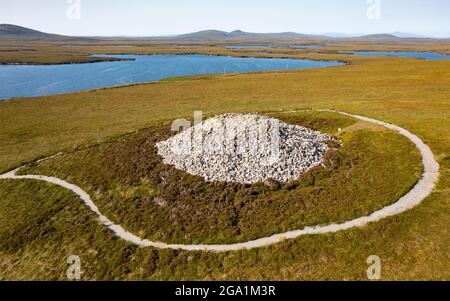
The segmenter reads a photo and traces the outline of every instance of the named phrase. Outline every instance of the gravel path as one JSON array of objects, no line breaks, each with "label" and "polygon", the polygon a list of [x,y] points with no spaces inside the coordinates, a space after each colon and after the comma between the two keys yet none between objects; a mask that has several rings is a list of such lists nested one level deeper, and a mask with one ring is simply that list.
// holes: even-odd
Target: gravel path
[{"label": "gravel path", "polygon": [[[87,193],[79,187],[58,178],[38,175],[27,175],[19,176],[15,174],[19,168],[6,173],[0,176],[0,179],[30,179],[43,181],[57,185],[67,189],[75,193],[98,217],[99,222],[108,228],[121,238],[131,243],[144,247],[152,247],[164,249],[173,249],[209,251],[217,252],[234,251],[246,249],[258,248],[278,243],[287,239],[293,239],[305,235],[332,233],[356,227],[361,227],[373,222],[402,213],[420,204],[432,192],[439,177],[439,165],[435,160],[434,156],[431,150],[420,138],[403,128],[374,119],[331,110],[315,110],[318,111],[324,111],[333,112],[353,117],[360,120],[374,123],[395,131],[406,137],[414,143],[421,153],[424,169],[422,177],[410,191],[396,202],[375,212],[368,216],[362,217],[339,224],[332,224],[324,226],[307,227],[303,229],[291,231],[237,244],[209,245],[196,245],[168,244],[161,242],[155,242],[140,238],[132,233],[127,231],[119,225],[115,224],[100,212],[95,204]],[[301,112],[300,111],[289,111],[291,112]]]}]

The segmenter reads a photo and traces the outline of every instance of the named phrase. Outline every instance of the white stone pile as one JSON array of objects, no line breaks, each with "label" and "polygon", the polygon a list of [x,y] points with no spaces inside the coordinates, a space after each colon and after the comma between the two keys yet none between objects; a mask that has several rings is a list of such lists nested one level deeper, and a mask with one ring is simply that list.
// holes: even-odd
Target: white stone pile
[{"label": "white stone pile", "polygon": [[296,125],[287,124],[277,119],[255,114],[225,114],[207,120],[179,133],[165,141],[157,143],[158,154],[162,157],[164,163],[194,175],[201,176],[207,181],[219,181],[236,182],[250,184],[272,180],[282,183],[298,178],[302,173],[322,163],[324,154],[329,148],[324,142],[335,139],[330,135],[321,133],[311,129]]}]

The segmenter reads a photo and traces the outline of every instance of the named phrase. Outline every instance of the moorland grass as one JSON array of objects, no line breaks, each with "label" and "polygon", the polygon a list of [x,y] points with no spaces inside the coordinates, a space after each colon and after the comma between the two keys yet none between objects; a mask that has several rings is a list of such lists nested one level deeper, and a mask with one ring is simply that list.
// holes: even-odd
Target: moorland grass
[{"label": "moorland grass", "polygon": [[375,60],[348,66],[309,70],[273,72],[224,76],[203,76],[156,83],[45,97],[9,101],[0,103],[0,119],[2,123],[0,130],[0,171],[5,171],[21,164],[40,157],[93,144],[167,120],[183,117],[192,118],[193,111],[201,110],[206,114],[216,114],[226,112],[258,111],[263,112],[304,108],[330,108],[361,114],[397,124],[410,130],[422,137],[426,142],[432,140],[431,146],[436,154],[445,156],[450,140],[450,115],[447,97],[450,93],[450,61],[430,61],[391,58],[384,60]]},{"label": "moorland grass", "polygon": [[[36,41],[0,40],[0,64],[52,64],[85,63],[113,60],[105,57],[99,58],[89,57],[93,54],[198,54],[246,57],[256,57],[299,58],[319,60],[339,60],[349,62],[357,62],[365,59],[343,53],[345,51],[427,51],[450,54],[450,42],[446,40],[403,39],[387,40],[339,40],[335,39],[327,40],[300,39],[298,40],[271,41],[275,48],[229,49],[223,47],[227,45],[240,45],[238,41],[226,43],[222,42],[198,42],[127,40],[107,41],[103,40],[81,41]],[[313,49],[295,49],[288,47],[295,44],[319,44],[323,46]],[[247,41],[243,44],[249,44],[253,41]]]},{"label": "moorland grass", "polygon": [[396,201],[414,185],[422,172],[420,156],[412,143],[398,134],[375,127],[368,126],[351,118],[329,113],[309,113],[283,114],[274,116],[288,122],[332,133],[342,129],[338,136],[342,147],[335,143],[335,147],[326,154],[325,166],[312,169],[297,181],[292,181],[282,186],[271,188],[262,183],[252,185],[218,182],[206,182],[200,177],[193,176],[165,165],[157,154],[155,143],[167,139],[171,134],[170,129],[158,127],[141,131],[116,141],[41,162],[20,170],[19,174],[40,174],[59,177],[79,186],[89,193],[101,211],[115,222],[144,238],[172,243],[197,244],[210,244],[242,242],[310,226],[339,223],[372,213]]},{"label": "moorland grass", "polygon": [[448,242],[440,236],[448,233],[448,228],[442,230],[442,222],[448,222],[448,198],[443,198],[443,193],[434,193],[424,204],[401,215],[359,228],[333,234],[303,237],[261,249],[226,253],[192,252],[139,248],[114,237],[112,233],[99,224],[92,213],[72,194],[48,184],[23,180],[5,180],[0,182],[0,227],[0,280],[29,279],[66,280],[67,256],[76,255],[81,257],[82,279],[87,280],[181,280],[198,279],[207,280],[254,280],[258,279],[277,280],[366,280],[366,260],[369,255],[376,254],[382,258],[382,279],[449,279],[448,253],[444,253]]},{"label": "moorland grass", "polygon": [[[201,76],[157,83],[55,96],[16,100],[0,103],[0,170],[4,171],[30,161],[62,151],[68,152],[116,140],[122,135],[152,126],[168,126],[167,120],[183,117],[191,117],[194,110],[203,110],[206,115],[228,112],[268,112],[307,108],[331,108],[372,117],[399,125],[416,134],[430,146],[441,166],[440,180],[435,191],[418,206],[407,212],[360,228],[327,235],[307,236],[256,250],[218,254],[199,252],[180,252],[137,248],[113,237],[111,233],[96,223],[92,214],[72,195],[62,189],[33,181],[0,180],[1,240],[0,279],[64,279],[67,255],[77,254],[82,256],[84,279],[366,279],[367,257],[373,254],[380,256],[382,263],[382,279],[450,279],[450,252],[448,240],[450,225],[450,152],[450,62],[378,57],[372,58],[361,57],[347,66],[312,70],[219,76]],[[21,227],[38,230],[20,232]],[[422,50],[432,50],[436,47],[427,45]],[[50,215],[46,209],[56,205]],[[47,222],[53,227],[39,227]],[[8,245],[22,247],[8,249]],[[42,217],[33,220],[30,215]]]}]

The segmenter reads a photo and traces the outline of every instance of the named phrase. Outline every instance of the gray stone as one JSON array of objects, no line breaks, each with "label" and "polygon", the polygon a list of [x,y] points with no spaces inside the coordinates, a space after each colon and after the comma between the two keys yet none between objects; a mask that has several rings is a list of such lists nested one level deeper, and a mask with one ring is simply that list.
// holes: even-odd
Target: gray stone
[{"label": "gray stone", "polygon": [[176,135],[165,141],[157,143],[158,153],[163,159],[164,163],[170,165],[194,175],[201,176],[207,181],[224,181],[251,184],[271,179],[281,184],[297,178],[306,171],[323,163],[323,155],[329,148],[325,142],[335,138],[330,135],[321,133],[311,129],[296,125],[287,124],[277,119],[255,114],[225,114],[207,120]]}]

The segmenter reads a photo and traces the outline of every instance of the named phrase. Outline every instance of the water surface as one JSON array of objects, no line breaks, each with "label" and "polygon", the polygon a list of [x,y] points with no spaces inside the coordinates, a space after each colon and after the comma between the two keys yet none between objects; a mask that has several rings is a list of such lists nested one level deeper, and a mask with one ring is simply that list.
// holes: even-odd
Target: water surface
[{"label": "water surface", "polygon": [[418,58],[428,60],[450,60],[450,55],[436,53],[426,52],[392,52],[372,51],[358,51],[354,52],[350,52],[355,55],[366,56],[391,56],[409,58]]},{"label": "water surface", "polygon": [[257,45],[251,44],[253,45],[236,45],[224,46],[224,48],[231,49],[245,49],[262,48],[272,48],[275,46],[268,44],[263,44]]},{"label": "water surface", "polygon": [[290,45],[289,47],[293,49],[311,49],[323,47],[323,45],[315,44],[302,44],[298,45]]},{"label": "water surface", "polygon": [[194,55],[107,55],[110,57],[135,59],[130,61],[123,61],[57,65],[8,65],[0,66],[0,99],[25,96],[41,96],[73,92],[120,85],[158,81],[165,78],[203,74],[219,74],[235,72],[250,72],[270,70],[283,70],[294,69],[317,68],[343,65],[343,63],[293,59],[245,58],[218,56]]}]

